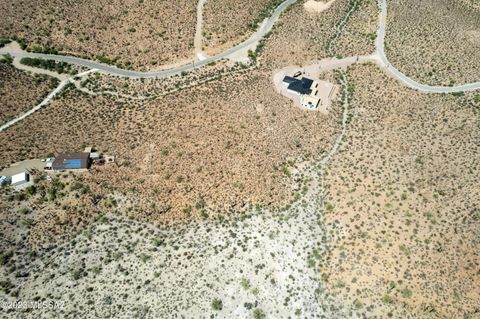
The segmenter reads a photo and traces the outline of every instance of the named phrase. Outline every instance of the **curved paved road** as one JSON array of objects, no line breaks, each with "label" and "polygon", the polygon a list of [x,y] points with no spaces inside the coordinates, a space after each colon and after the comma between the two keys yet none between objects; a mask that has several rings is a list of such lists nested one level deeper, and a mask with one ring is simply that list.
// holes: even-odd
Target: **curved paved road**
[{"label": "curved paved road", "polygon": [[92,69],[97,69],[100,71],[116,76],[131,78],[164,78],[190,71],[194,69],[223,59],[227,59],[236,53],[254,44],[259,41],[269,32],[284,10],[298,0],[287,0],[278,6],[264,24],[247,40],[236,46],[214,56],[208,57],[203,60],[170,69],[155,71],[149,71],[145,72],[121,69],[116,67],[85,59],[68,56],[34,53],[22,51],[10,50],[6,47],[0,50],[0,54],[8,53],[15,57],[26,57],[47,59],[62,62],[79,65]]},{"label": "curved paved road", "polygon": [[376,45],[376,54],[379,60],[380,64],[387,68],[387,71],[401,82],[410,87],[423,92],[432,93],[450,93],[464,91],[475,90],[480,89],[480,82],[471,83],[457,86],[430,86],[419,83],[403,74],[390,63],[387,58],[384,51],[385,37],[386,24],[387,8],[387,4],[386,0],[379,0],[381,8],[379,27],[377,34]]},{"label": "curved paved road", "polygon": [[[25,51],[9,50],[8,46],[0,50],[0,54],[9,53],[15,57],[27,57],[48,59],[56,61],[79,65],[92,69],[96,69],[110,75],[131,78],[164,78],[190,71],[196,68],[201,67],[209,63],[229,58],[251,46],[259,41],[269,32],[284,10],[289,6],[298,0],[286,0],[276,8],[270,18],[261,26],[257,32],[244,42],[223,52],[200,61],[165,70],[144,72],[138,71],[120,69],[115,67],[97,62],[75,57],[24,52]],[[449,93],[480,89],[480,82],[448,87],[440,86],[430,86],[419,83],[403,74],[390,63],[385,54],[384,48],[387,8],[386,0],[379,0],[379,4],[381,9],[379,25],[376,42],[376,51],[374,55],[378,63],[382,66],[393,76],[406,85],[412,88],[423,92],[434,93]]]}]

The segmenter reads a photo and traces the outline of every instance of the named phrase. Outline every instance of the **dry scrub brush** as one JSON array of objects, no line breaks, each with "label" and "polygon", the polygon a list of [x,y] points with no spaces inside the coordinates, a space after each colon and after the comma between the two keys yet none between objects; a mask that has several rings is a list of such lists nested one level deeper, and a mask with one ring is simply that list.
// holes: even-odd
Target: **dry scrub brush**
[{"label": "dry scrub brush", "polygon": [[44,76],[32,76],[25,72],[17,69],[11,65],[6,63],[0,63],[0,98],[1,102],[0,107],[0,124],[3,124],[19,115],[20,115],[33,107],[46,97],[55,86],[56,84],[56,79],[51,78]]},{"label": "dry scrub brush", "polygon": [[479,123],[478,111],[472,96],[428,95],[405,88],[373,66],[354,67],[349,74],[355,84],[354,104],[355,114],[350,125],[346,143],[333,162],[326,178],[328,190],[327,220],[337,225],[335,248],[323,264],[321,270],[332,291],[348,297],[358,305],[359,312],[382,317],[425,318],[435,314],[441,317],[467,317],[475,312],[480,299],[478,267],[480,263],[478,234],[480,217],[478,209],[480,202],[478,172],[480,168]]},{"label": "dry scrub brush", "polygon": [[36,0],[19,2],[1,1],[0,6],[1,15],[0,26],[3,36],[16,37],[25,40],[28,49],[56,51],[95,59],[128,68],[141,69],[153,69],[165,64],[170,64],[193,57],[193,41],[196,17],[196,0],[164,1],[145,0],[109,1],[93,1],[69,2],[62,0],[48,1]]},{"label": "dry scrub brush", "polygon": [[424,83],[435,85],[449,85],[479,81],[480,57],[480,9],[472,7],[466,7],[463,1],[430,0],[424,1],[401,0],[389,2],[388,11],[388,17],[386,29],[386,53],[391,63],[408,76]]}]

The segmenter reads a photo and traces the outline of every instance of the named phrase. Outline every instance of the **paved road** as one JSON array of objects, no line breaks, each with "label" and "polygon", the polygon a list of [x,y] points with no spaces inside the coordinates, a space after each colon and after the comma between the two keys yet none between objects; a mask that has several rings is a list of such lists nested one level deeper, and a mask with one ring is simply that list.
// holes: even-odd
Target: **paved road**
[{"label": "paved road", "polygon": [[[9,53],[15,57],[27,57],[48,59],[63,62],[79,65],[92,69],[97,69],[102,72],[112,75],[130,78],[164,78],[190,71],[196,68],[201,67],[209,63],[232,57],[237,53],[251,46],[260,40],[269,32],[284,10],[289,6],[298,0],[287,0],[280,5],[260,28],[257,32],[244,42],[223,52],[200,61],[165,70],[144,72],[120,69],[115,67],[97,62],[75,57],[34,53],[15,50],[9,50],[9,45],[0,50],[0,54]],[[379,26],[377,34],[375,56],[378,64],[382,65],[393,76],[406,85],[423,92],[434,93],[448,93],[480,89],[480,82],[448,87],[425,85],[417,82],[403,74],[390,63],[385,54],[384,45],[387,10],[387,5],[386,0],[378,0],[381,7]]]},{"label": "paved road", "polygon": [[403,74],[390,63],[387,58],[384,51],[387,9],[387,4],[386,0],[379,0],[381,8],[379,27],[377,34],[376,45],[376,54],[379,60],[380,64],[386,67],[388,72],[404,84],[420,91],[430,93],[450,93],[464,91],[475,90],[480,89],[480,82],[471,83],[462,85],[448,87],[442,86],[430,86],[419,83]]},{"label": "paved road", "polygon": [[272,14],[256,33],[252,35],[249,39],[236,46],[214,56],[208,57],[204,60],[191,63],[170,69],[157,71],[151,71],[145,72],[121,69],[94,61],[68,56],[44,54],[13,50],[9,50],[7,46],[0,50],[0,54],[10,53],[14,57],[23,57],[40,58],[80,65],[92,69],[97,69],[102,72],[112,75],[130,78],[164,78],[190,71],[196,68],[227,58],[259,41],[269,32],[284,10],[298,0],[286,0],[274,10]]}]

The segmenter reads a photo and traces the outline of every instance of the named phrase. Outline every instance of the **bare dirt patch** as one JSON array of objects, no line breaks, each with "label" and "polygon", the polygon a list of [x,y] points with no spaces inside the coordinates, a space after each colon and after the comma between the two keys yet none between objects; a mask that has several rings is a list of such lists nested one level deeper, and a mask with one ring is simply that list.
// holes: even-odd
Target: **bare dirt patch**
[{"label": "bare dirt patch", "polygon": [[331,0],[327,2],[313,0],[309,0],[304,3],[304,7],[306,11],[313,13],[320,13],[328,9],[332,4],[335,0]]}]

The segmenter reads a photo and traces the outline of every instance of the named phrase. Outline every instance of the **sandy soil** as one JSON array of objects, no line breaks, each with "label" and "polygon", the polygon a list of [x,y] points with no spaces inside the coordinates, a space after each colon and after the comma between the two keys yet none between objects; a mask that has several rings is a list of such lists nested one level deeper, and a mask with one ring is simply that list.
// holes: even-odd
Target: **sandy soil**
[{"label": "sandy soil", "polygon": [[159,68],[164,65],[170,65],[193,58],[196,9],[197,0],[158,1],[140,0],[92,0],[77,2],[61,0],[48,1],[35,0],[33,1],[0,1],[0,11],[3,17],[0,21],[0,27],[3,36],[24,38],[29,49],[40,48],[52,48],[70,55],[85,56],[92,59],[104,58],[109,60],[114,64],[146,70]]},{"label": "sandy soil", "polygon": [[313,0],[309,0],[304,3],[304,7],[308,12],[315,13],[320,13],[330,8],[330,7],[335,1],[336,0],[331,0],[327,2]]},{"label": "sandy soil", "polygon": [[[292,168],[292,175],[305,177],[302,194],[302,200],[277,213],[259,208],[244,214],[222,216],[166,228],[138,222],[113,215],[98,216],[97,222],[84,226],[84,230],[69,240],[58,244],[45,246],[34,254],[26,254],[32,248],[24,244],[23,236],[45,231],[48,227],[46,222],[51,211],[44,209],[41,214],[32,214],[30,208],[10,206],[10,214],[0,214],[0,226],[9,244],[19,243],[12,257],[3,257],[4,264],[31,270],[34,275],[18,276],[6,267],[0,268],[5,280],[4,301],[25,300],[42,300],[56,303],[56,308],[43,307],[21,313],[25,317],[52,316],[93,318],[98,316],[131,317],[140,316],[183,317],[260,318],[264,317],[287,318],[301,315],[348,316],[353,307],[325,291],[315,267],[325,253],[327,240],[332,226],[324,224],[319,209],[319,176],[312,162],[304,161]],[[70,192],[64,200],[78,198],[75,193],[85,188],[70,186]],[[337,138],[327,157],[334,156],[343,134]],[[60,178],[67,185],[77,185],[66,176]],[[34,219],[19,228],[21,218]],[[18,314],[22,311],[9,309],[8,314]],[[213,300],[221,303],[221,307],[213,307]],[[5,250],[7,243],[2,240],[0,247]],[[62,215],[58,219],[63,220],[69,217]],[[0,195],[8,198],[8,192]]]},{"label": "sandy soil", "polygon": [[205,4],[207,0],[199,0],[199,1],[197,5],[197,18],[195,34],[194,41],[194,47],[196,58],[199,60],[204,60],[206,56],[203,53],[203,9]]},{"label": "sandy soil", "polygon": [[14,163],[10,166],[0,171],[0,175],[11,176],[28,170],[35,169],[40,171],[44,171],[43,170],[45,166],[45,162],[42,161],[37,159],[32,159],[34,160],[27,160],[20,162]]},{"label": "sandy soil", "polygon": [[479,134],[479,118],[470,97],[424,94],[405,88],[372,65],[355,65],[349,73],[354,85],[354,110],[345,143],[330,167],[326,180],[328,191],[326,219],[332,222],[338,221],[338,231],[331,257],[322,266],[322,274],[328,279],[330,291],[350,299],[366,317],[391,318],[475,318],[480,295],[478,267],[480,263],[478,233],[478,216],[474,213],[480,201],[478,174]]},{"label": "sandy soil", "polygon": [[388,3],[388,18],[386,32],[386,53],[390,62],[394,65],[403,73],[417,81],[432,85],[451,85],[475,82],[480,80],[478,72],[480,65],[480,42],[477,35],[480,31],[480,9],[477,1],[463,1],[431,0],[425,1],[401,0]]}]

